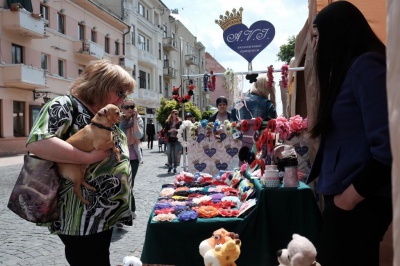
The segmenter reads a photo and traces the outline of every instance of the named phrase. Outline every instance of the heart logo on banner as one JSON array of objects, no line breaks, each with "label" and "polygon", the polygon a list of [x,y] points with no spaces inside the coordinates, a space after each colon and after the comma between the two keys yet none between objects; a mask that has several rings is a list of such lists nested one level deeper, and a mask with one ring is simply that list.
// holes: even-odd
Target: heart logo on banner
[{"label": "heart logo on banner", "polygon": [[237,24],[232,26],[228,28],[224,31],[223,36],[224,40],[228,47],[229,47],[241,56],[246,59],[249,63],[264,49],[271,43],[274,38],[275,34],[275,28],[271,23],[267,21],[262,20],[254,23],[249,28],[243,24]]},{"label": "heart logo on banner", "polygon": [[211,158],[216,152],[216,149],[214,148],[210,148],[212,149],[206,149],[204,150],[205,154]]},{"label": "heart logo on banner", "polygon": [[300,155],[301,156],[302,156],[308,152],[308,148],[307,146],[304,146],[300,147],[296,147],[295,149],[296,153]]},{"label": "heart logo on banner", "polygon": [[231,157],[234,157],[238,152],[238,148],[227,148],[226,151]]},{"label": "heart logo on banner", "polygon": [[206,164],[204,163],[197,163],[195,164],[194,165],[195,169],[199,171],[200,172],[201,172],[206,168]]},{"label": "heart logo on banner", "polygon": [[221,133],[220,136],[220,140],[221,142],[226,139],[227,135],[225,133]]},{"label": "heart logo on banner", "polygon": [[203,134],[199,134],[196,139],[197,142],[199,143],[203,140],[205,139],[205,135]]},{"label": "heart logo on banner", "polygon": [[227,169],[228,165],[227,163],[216,163],[216,168],[219,170],[223,170]]}]

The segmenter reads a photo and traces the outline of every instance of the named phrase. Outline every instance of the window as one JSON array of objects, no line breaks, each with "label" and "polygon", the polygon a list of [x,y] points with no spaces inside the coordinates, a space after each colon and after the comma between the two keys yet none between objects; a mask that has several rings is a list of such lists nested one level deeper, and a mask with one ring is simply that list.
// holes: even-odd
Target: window
[{"label": "window", "polygon": [[152,88],[150,86],[150,73],[148,73],[148,81],[147,79],[148,85],[148,89]]},{"label": "window", "polygon": [[163,25],[163,36],[164,38],[168,37],[167,32],[167,26],[165,25]]},{"label": "window", "polygon": [[135,80],[136,78],[136,65],[133,66],[132,76]]},{"label": "window", "polygon": [[105,52],[108,53],[110,52],[110,41],[109,37],[106,36],[105,39]]},{"label": "window", "polygon": [[14,101],[13,104],[13,125],[14,137],[21,137],[25,136],[25,121],[24,117],[25,109],[25,104],[24,102]]},{"label": "window", "polygon": [[[47,20],[48,22],[49,18],[48,6],[42,5],[41,3],[40,8],[40,13],[43,19]],[[49,26],[47,21],[45,24],[46,28],[47,27]]]},{"label": "window", "polygon": [[23,47],[15,44],[12,44],[12,63],[15,64],[22,64],[23,62]]},{"label": "window", "polygon": [[139,34],[138,39],[138,44],[140,49],[142,50],[146,50],[145,37],[143,35]]},{"label": "window", "polygon": [[150,40],[148,39],[146,39],[146,46],[148,53],[149,51]]},{"label": "window", "polygon": [[82,75],[81,74],[83,71],[85,67],[84,65],[79,65],[78,68],[78,75]]},{"label": "window", "polygon": [[32,128],[33,124],[39,113],[40,112],[41,106],[37,105],[30,105],[29,108],[29,128]]},{"label": "window", "polygon": [[59,59],[58,62],[58,75],[61,77],[65,77],[64,74],[64,60]]},{"label": "window", "polygon": [[160,42],[159,45],[159,51],[158,49],[159,53],[159,60],[163,59],[162,58],[162,46]]},{"label": "window", "polygon": [[145,10],[144,6],[140,3],[138,3],[138,12],[141,16],[145,17]]},{"label": "window", "polygon": [[132,23],[132,33],[131,40],[132,38],[132,43],[135,47],[136,43],[136,32],[135,27]]},{"label": "window", "polygon": [[78,36],[79,40],[82,40],[82,42],[85,38],[85,25],[80,23],[78,25]]},{"label": "window", "polygon": [[57,13],[58,23],[58,32],[63,33],[61,34],[65,34],[65,16],[63,14],[59,13]]},{"label": "window", "polygon": [[48,70],[48,55],[43,53],[41,53],[41,69]]},{"label": "window", "polygon": [[139,70],[139,88],[146,89],[146,72]]},{"label": "window", "polygon": [[115,54],[115,55],[119,55],[119,51],[120,43],[117,41],[115,41],[115,52],[114,50]]},{"label": "window", "polygon": [[164,54],[164,66],[162,67],[167,68],[169,67],[169,63],[168,56],[167,54]]},{"label": "window", "polygon": [[97,32],[96,31],[92,29],[91,32],[91,41],[95,43],[96,43],[97,39]]},{"label": "window", "polygon": [[160,74],[159,79],[159,93],[162,94],[162,77]]},{"label": "window", "polygon": [[164,97],[167,98],[168,98],[169,94],[168,92],[169,88],[168,89],[168,84],[166,81],[164,84]]}]

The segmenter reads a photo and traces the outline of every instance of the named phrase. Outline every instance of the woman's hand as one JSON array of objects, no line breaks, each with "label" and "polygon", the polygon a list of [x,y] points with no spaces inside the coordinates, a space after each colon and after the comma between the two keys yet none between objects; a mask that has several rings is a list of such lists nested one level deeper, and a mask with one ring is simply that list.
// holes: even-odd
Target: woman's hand
[{"label": "woman's hand", "polygon": [[342,194],[339,194],[334,197],[334,204],[341,209],[349,211],[349,210],[353,210],[356,205],[364,199],[356,190],[353,185],[352,183],[351,185],[344,190]]}]

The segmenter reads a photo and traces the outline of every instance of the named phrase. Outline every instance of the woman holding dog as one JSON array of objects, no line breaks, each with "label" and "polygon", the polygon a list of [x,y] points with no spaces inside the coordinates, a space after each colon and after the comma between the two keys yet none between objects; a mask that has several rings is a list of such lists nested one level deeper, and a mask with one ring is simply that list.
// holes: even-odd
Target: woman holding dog
[{"label": "woman holding dog", "polygon": [[[124,132],[127,138],[127,142],[129,149],[129,155],[132,172],[132,178],[131,187],[133,190],[135,178],[139,167],[139,164],[142,160],[142,156],[140,150],[139,143],[140,145],[140,140],[143,136],[144,132],[144,125],[143,120],[139,114],[133,99],[126,98],[123,103],[121,107],[125,115],[125,117],[121,122],[119,126]],[[133,193],[132,195],[130,205],[131,206],[132,216],[135,220],[136,216],[135,210],[136,212],[135,199]],[[123,224],[117,224],[120,228]]]},{"label": "woman holding dog", "polygon": [[[109,251],[113,228],[118,223],[132,225],[132,216],[129,206],[131,194],[131,168],[126,137],[116,124],[110,128],[98,128],[113,132],[116,147],[120,150],[119,163],[116,154],[108,150],[93,150],[89,152],[84,152],[72,146],[60,137],[70,130],[70,136],[90,123],[92,119],[106,104],[115,104],[115,110],[110,110],[110,115],[119,115],[120,111],[117,106],[121,105],[127,95],[133,92],[136,82],[124,69],[105,60],[100,60],[85,68],[81,75],[75,80],[70,90],[71,96],[62,96],[54,98],[43,107],[35,122],[28,138],[27,150],[37,156],[50,161],[77,164],[87,166],[82,191],[83,197],[89,201],[89,205],[83,204],[78,194],[74,194],[72,181],[63,179],[60,183],[58,208],[59,219],[49,224],[49,228],[52,233],[58,234],[65,247],[66,259],[70,265],[98,265],[110,266]],[[89,190],[92,186],[94,191]]]},{"label": "woman holding dog", "polygon": [[386,87],[386,59],[385,46],[374,33],[362,13],[352,3],[345,1],[336,1],[320,11],[314,20],[313,37],[312,41],[316,60],[316,74],[319,82],[320,96],[319,102],[315,103],[318,108],[315,124],[311,128],[312,137],[321,139],[320,146],[315,158],[308,182],[318,177],[317,189],[324,197],[323,226],[317,251],[317,260],[322,266],[353,265],[379,265],[379,245],[392,220],[391,181],[391,171],[392,159],[388,123],[388,111]]},{"label": "woman holding dog", "polygon": [[168,163],[168,173],[171,173],[172,169],[174,174],[177,172],[176,168],[178,164],[180,158],[180,152],[182,148],[180,142],[178,141],[177,134],[179,128],[181,124],[182,123],[177,110],[172,110],[171,114],[168,117],[166,121],[166,125],[165,130],[168,135],[167,151]]}]

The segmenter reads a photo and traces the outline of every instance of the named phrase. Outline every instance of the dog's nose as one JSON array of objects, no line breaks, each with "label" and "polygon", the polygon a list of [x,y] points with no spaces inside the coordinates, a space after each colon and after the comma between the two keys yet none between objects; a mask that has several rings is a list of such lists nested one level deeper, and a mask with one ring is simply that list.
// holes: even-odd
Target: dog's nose
[{"label": "dog's nose", "polygon": [[282,253],[282,250],[281,249],[277,251],[277,257],[280,257]]}]

